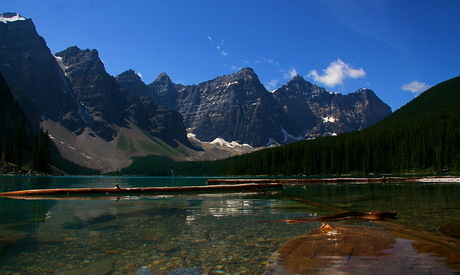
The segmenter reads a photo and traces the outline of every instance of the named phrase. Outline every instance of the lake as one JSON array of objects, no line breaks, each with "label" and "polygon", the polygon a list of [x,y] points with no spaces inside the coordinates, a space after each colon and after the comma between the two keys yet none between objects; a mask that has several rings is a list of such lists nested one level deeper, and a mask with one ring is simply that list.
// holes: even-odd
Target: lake
[{"label": "lake", "polygon": [[[322,222],[305,222],[292,224],[280,221],[286,219],[311,218],[335,214],[332,210],[338,208],[348,211],[397,211],[399,217],[391,223],[424,232],[458,234],[456,227],[460,220],[460,185],[456,183],[433,183],[405,182],[401,183],[343,184],[318,184],[302,186],[289,186],[279,190],[261,192],[126,196],[115,197],[89,196],[76,198],[68,197],[57,197],[53,199],[20,199],[0,198],[0,274],[79,274],[83,273],[142,274],[263,274],[270,257],[288,240],[303,235],[320,226]],[[26,189],[96,187],[113,187],[118,184],[122,187],[171,186],[205,185],[207,178],[89,177],[36,177],[0,176],[0,192]],[[435,270],[450,272],[460,272],[444,264],[442,260],[435,260],[435,266],[412,266],[408,273],[428,272]],[[366,221],[354,220],[353,225],[375,226]]]}]

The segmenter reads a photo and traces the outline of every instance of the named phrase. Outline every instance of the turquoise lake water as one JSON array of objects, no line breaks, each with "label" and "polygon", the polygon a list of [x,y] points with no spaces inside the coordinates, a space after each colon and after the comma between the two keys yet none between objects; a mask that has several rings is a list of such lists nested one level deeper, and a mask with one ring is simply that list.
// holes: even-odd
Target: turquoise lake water
[{"label": "turquoise lake water", "polygon": [[[456,183],[406,183],[341,184],[337,185],[325,184],[286,187],[281,190],[262,192],[194,194],[147,196],[128,196],[112,197],[90,196],[77,198],[35,199],[22,199],[0,198],[0,274],[78,274],[107,270],[113,274],[263,274],[269,258],[288,240],[307,233],[322,224],[317,222],[291,224],[279,221],[285,219],[316,217],[334,214],[333,207],[351,211],[398,211],[398,218],[392,222],[418,230],[441,234],[459,234],[454,227],[460,223],[460,185]],[[207,178],[148,178],[126,177],[15,177],[1,176],[0,181],[0,192],[27,189],[51,188],[112,187],[118,183],[121,187],[178,186],[205,185]],[[356,221],[355,224],[367,225],[370,223]]]}]

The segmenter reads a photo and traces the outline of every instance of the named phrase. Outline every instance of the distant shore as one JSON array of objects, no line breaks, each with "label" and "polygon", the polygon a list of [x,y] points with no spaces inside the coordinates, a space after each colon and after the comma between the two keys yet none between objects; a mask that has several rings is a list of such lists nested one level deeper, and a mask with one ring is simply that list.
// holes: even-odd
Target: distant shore
[{"label": "distant shore", "polygon": [[31,176],[40,175],[32,170],[21,167],[9,162],[4,161],[0,161],[0,175],[22,176]]}]

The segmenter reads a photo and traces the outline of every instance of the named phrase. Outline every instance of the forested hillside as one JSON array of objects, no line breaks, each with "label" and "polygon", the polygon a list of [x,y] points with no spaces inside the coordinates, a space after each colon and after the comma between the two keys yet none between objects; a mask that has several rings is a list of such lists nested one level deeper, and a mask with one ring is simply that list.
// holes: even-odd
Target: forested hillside
[{"label": "forested hillside", "polygon": [[25,115],[14,98],[2,74],[0,72],[0,159],[21,166],[25,154],[31,151],[32,146],[33,130]]},{"label": "forested hillside", "polygon": [[299,142],[284,146],[261,151],[235,158],[226,169],[225,173],[235,175],[258,174],[279,175],[365,173],[431,172],[449,171],[458,172],[460,168],[460,76],[439,84],[425,92],[394,113],[375,125],[362,131],[345,134],[339,136]]}]

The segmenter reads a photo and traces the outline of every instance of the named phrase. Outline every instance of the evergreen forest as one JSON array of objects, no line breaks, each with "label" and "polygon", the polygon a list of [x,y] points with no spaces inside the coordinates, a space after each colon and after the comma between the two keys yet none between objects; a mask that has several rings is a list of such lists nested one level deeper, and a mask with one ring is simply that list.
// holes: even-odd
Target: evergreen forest
[{"label": "evergreen forest", "polygon": [[428,90],[380,122],[362,131],[343,134],[338,136],[298,142],[284,146],[274,148],[235,158],[226,169],[225,174],[238,175],[260,174],[269,175],[307,175],[330,174],[346,174],[350,173],[369,174],[424,172],[459,172],[460,165],[460,76],[437,85]]},{"label": "evergreen forest", "polygon": [[2,75],[0,74],[0,138],[0,160],[5,162],[14,164],[18,167],[22,167],[26,164],[30,164],[32,170],[42,173],[48,173],[51,171],[49,165],[51,161],[50,144],[48,133],[43,131],[43,129],[37,130],[29,123],[25,114],[21,109]]}]

